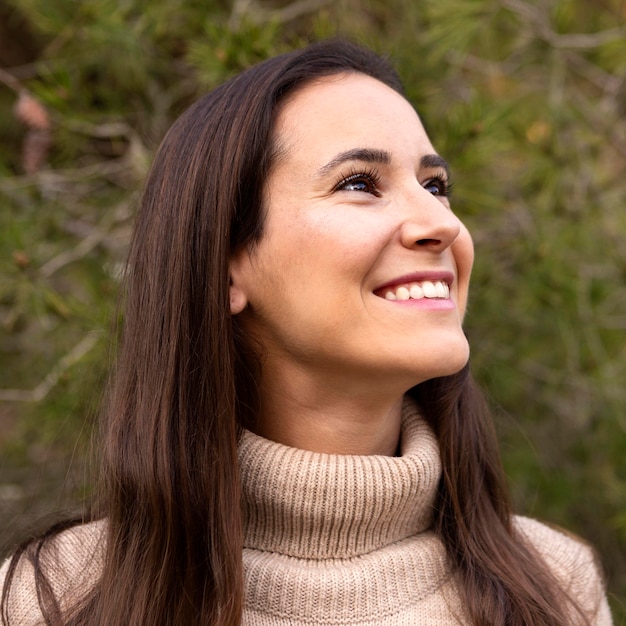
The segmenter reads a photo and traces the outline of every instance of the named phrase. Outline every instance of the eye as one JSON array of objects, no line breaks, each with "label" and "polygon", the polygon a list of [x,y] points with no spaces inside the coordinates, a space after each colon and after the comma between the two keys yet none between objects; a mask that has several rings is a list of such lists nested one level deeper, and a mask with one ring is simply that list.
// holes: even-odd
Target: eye
[{"label": "eye", "polygon": [[334,186],[334,191],[353,191],[369,193],[376,196],[380,196],[379,188],[380,177],[375,171],[363,171],[361,172],[352,172],[346,176],[342,175],[342,179]]},{"label": "eye", "polygon": [[452,187],[451,183],[445,178],[440,176],[437,176],[426,181],[423,186],[427,191],[436,196],[447,197],[451,195]]}]

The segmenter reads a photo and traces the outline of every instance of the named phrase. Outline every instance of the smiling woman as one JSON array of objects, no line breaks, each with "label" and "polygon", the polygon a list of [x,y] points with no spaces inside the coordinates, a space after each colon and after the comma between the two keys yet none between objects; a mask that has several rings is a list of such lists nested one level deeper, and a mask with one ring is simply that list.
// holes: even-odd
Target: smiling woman
[{"label": "smiling woman", "polygon": [[474,251],[469,234],[451,210],[446,192],[448,177],[444,159],[438,157],[414,109],[398,92],[368,75],[345,72],[301,87],[281,108],[272,135],[280,153],[263,190],[264,234],[254,246],[241,246],[231,257],[230,306],[245,334],[262,346],[261,406],[256,429],[260,434],[294,447],[316,451],[349,454],[393,454],[398,447],[403,393],[425,380],[458,372],[468,360],[468,345],[461,326]]},{"label": "smiling woman", "polygon": [[472,383],[468,367],[469,349],[462,327],[473,257],[471,237],[450,206],[448,166],[435,150],[390,65],[370,51],[342,41],[328,41],[271,59],[239,75],[194,104],[170,129],[154,161],[146,186],[129,258],[124,335],[110,401],[103,418],[102,481],[92,511],[20,547],[5,567],[1,622],[9,624],[105,625],[454,624],[560,625],[612,623],[592,550],[564,533],[511,514],[490,417]]}]

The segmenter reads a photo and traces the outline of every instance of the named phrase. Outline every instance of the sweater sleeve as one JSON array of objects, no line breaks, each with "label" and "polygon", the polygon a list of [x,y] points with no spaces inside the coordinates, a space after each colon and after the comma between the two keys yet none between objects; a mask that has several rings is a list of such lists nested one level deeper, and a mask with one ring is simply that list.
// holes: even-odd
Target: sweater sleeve
[{"label": "sweater sleeve", "polygon": [[600,566],[593,549],[581,540],[562,531],[528,518],[518,517],[515,520],[515,527],[543,557],[557,579],[571,598],[577,602],[592,626],[612,626],[613,622],[611,616]]},{"label": "sweater sleeve", "polygon": [[[104,523],[94,522],[89,524],[68,529],[46,543],[40,554],[41,568],[60,607],[64,610],[89,593],[97,579],[101,569]],[[46,623],[40,607],[35,579],[35,570],[28,553],[24,553],[17,562],[12,579],[6,591],[5,603],[0,614],[0,626],[39,626]],[[0,591],[4,590],[11,562],[11,557],[0,567]]]}]

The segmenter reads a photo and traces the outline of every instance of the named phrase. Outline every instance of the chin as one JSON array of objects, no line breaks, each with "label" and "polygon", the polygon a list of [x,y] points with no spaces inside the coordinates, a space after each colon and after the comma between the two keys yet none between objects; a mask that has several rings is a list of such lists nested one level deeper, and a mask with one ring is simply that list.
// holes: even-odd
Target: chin
[{"label": "chin", "polygon": [[433,376],[433,378],[448,376],[450,376],[459,372],[466,366],[469,360],[469,353],[466,358],[455,363],[451,363],[450,367],[446,368],[445,372],[441,373],[436,376]]},{"label": "chin", "polygon": [[428,363],[421,362],[417,364],[419,369],[416,373],[419,378],[419,382],[452,375],[457,373],[463,369],[469,361],[470,353],[469,344],[464,336],[457,341],[440,344],[437,349],[433,349]]}]

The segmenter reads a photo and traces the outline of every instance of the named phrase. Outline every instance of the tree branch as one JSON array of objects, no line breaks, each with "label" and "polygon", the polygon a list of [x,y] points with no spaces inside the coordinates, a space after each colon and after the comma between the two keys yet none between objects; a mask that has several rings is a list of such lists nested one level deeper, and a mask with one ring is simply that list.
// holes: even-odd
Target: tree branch
[{"label": "tree branch", "polygon": [[89,333],[54,365],[50,371],[45,377],[37,386],[30,390],[16,389],[8,389],[0,390],[0,401],[23,402],[38,402],[44,399],[57,383],[63,374],[71,367],[78,362],[94,347],[98,340],[99,333]]},{"label": "tree branch", "polygon": [[17,93],[19,93],[24,90],[18,79],[4,69],[0,68],[0,81],[8,87]]},{"label": "tree branch", "polygon": [[502,0],[502,6],[512,11],[534,26],[535,31],[539,37],[554,47],[560,49],[588,49],[598,47],[606,43],[620,39],[626,36],[626,27],[617,27],[594,33],[585,33],[563,34],[556,33],[550,26],[550,19],[546,12],[522,0]]}]

